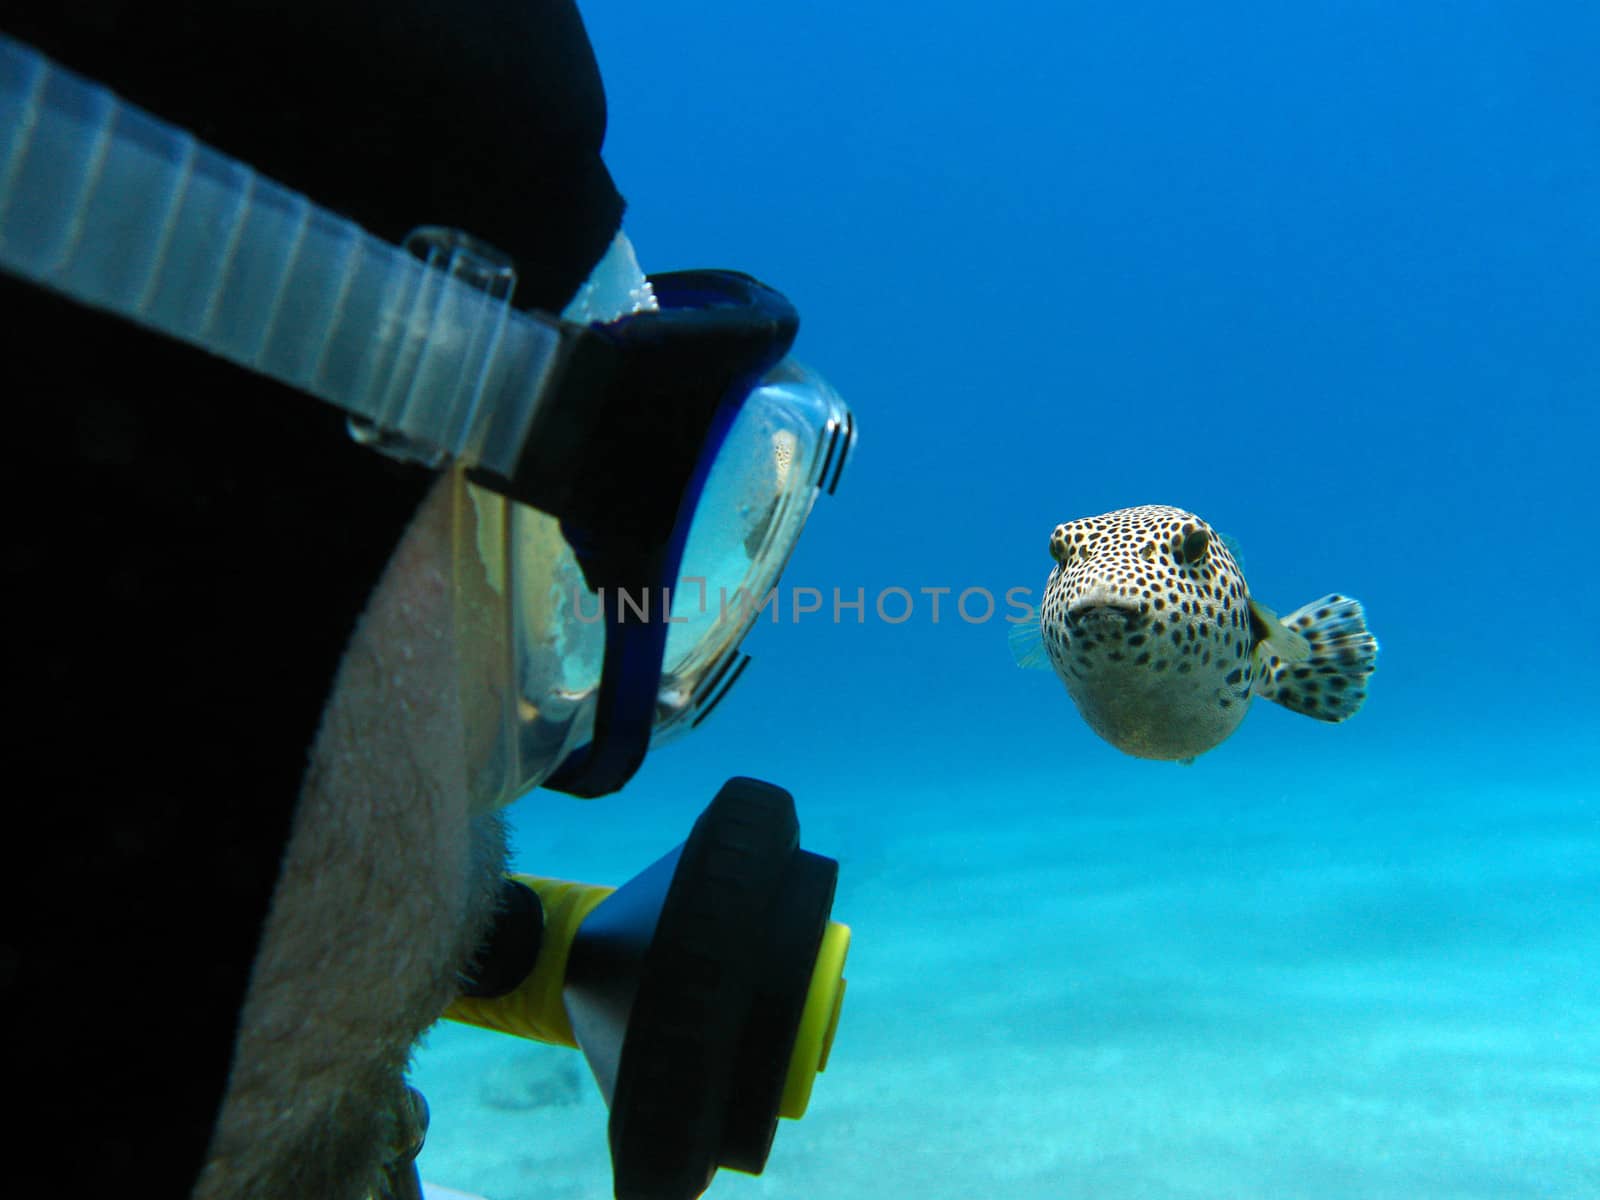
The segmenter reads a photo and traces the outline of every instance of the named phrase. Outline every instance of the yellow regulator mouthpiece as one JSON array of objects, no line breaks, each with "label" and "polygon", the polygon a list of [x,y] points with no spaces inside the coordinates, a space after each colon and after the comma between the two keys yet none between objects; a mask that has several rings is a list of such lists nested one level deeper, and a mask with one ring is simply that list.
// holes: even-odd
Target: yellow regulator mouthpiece
[{"label": "yellow regulator mouthpiece", "polygon": [[765,1165],[780,1118],[799,1119],[807,1110],[816,1075],[827,1066],[845,994],[843,971],[852,932],[830,918],[839,864],[801,848],[793,801],[787,792],[757,780],[733,778],[699,818],[686,841],[617,889],[518,875],[505,884],[502,908],[461,998],[445,1012],[449,1019],[582,1050],[610,1110],[609,1134],[617,1196],[699,1197],[719,1167],[759,1175]]},{"label": "yellow regulator mouthpiece", "polygon": [[615,888],[514,874],[511,878],[536,892],[544,912],[544,937],[534,968],[514,991],[492,999],[460,997],[444,1013],[447,1019],[547,1043],[579,1048],[563,1004],[562,992],[572,946],[583,921]]},{"label": "yellow regulator mouthpiece", "polygon": [[[617,889],[514,873],[510,878],[538,894],[545,916],[544,942],[534,969],[514,991],[496,998],[458,997],[445,1012],[446,1019],[550,1044],[579,1048],[563,1002],[563,987],[572,945],[585,918]],[[843,971],[851,939],[850,926],[829,920],[812,971],[785,1078],[778,1112],[783,1118],[799,1120],[806,1112],[816,1075],[826,1070],[841,1012],[846,986]]]}]

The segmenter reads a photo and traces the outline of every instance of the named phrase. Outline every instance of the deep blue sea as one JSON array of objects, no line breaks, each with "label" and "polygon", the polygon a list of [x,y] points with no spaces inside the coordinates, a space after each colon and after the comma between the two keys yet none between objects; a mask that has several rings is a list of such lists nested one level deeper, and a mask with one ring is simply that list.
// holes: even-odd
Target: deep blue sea
[{"label": "deep blue sea", "polygon": [[[860,446],[837,496],[820,500],[783,585],[818,589],[823,611],[760,624],[745,645],[755,662],[717,714],[690,739],[659,751],[622,796],[588,803],[535,794],[513,808],[519,869],[615,884],[676,843],[728,775],[768,778],[796,795],[805,844],[842,862],[835,917],[854,927],[849,992],[832,1059],[803,1122],[784,1123],[765,1176],[719,1175],[711,1196],[913,1198],[1600,1197],[1600,462],[1600,8],[1584,3],[958,3],[591,3],[582,5],[609,94],[608,164],[630,203],[625,225],[647,270],[737,266],[784,290],[803,313],[796,353],[831,379],[859,417]],[[1053,676],[1014,667],[1001,619],[965,620],[954,602],[965,589],[1043,588],[1055,523],[1146,502],[1191,508],[1239,543],[1253,594],[1282,613],[1334,590],[1360,598],[1382,648],[1368,703],[1350,723],[1329,727],[1258,701],[1235,737],[1188,768],[1125,758],[1090,732]],[[499,1200],[609,1196],[604,1106],[577,1055],[446,1027],[417,1066],[436,1115],[424,1173]],[[873,600],[890,587],[913,595],[910,620],[880,620]]]}]

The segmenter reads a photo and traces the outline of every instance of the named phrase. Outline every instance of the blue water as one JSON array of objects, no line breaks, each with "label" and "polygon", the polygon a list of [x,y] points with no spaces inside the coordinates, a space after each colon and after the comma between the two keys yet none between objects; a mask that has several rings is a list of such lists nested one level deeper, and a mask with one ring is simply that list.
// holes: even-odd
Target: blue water
[{"label": "blue water", "polygon": [[[759,627],[747,644],[756,664],[695,738],[657,754],[624,795],[590,805],[536,796],[514,809],[520,868],[615,883],[675,842],[726,775],[767,777],[796,794],[806,842],[844,865],[835,916],[854,925],[850,994],[833,1059],[804,1122],[784,1125],[765,1177],[719,1177],[712,1195],[875,1197],[1600,1197],[1600,664],[1590,612],[1600,579],[1595,456],[1600,417],[1600,10],[1583,3],[1024,4],[586,4],[610,99],[609,165],[631,203],[626,225],[648,269],[737,265],[784,289],[804,314],[798,353],[826,373],[859,414],[860,449],[838,497],[820,502],[784,584],[819,589],[824,611]],[[1366,708],[1332,728],[1259,702],[1232,739],[1188,769],[1127,759],[1093,737],[1054,678],[1012,666],[1001,621],[967,622],[952,607],[963,589],[1042,588],[1054,523],[1142,502],[1189,507],[1239,542],[1253,593],[1282,612],[1336,589],[1362,599],[1383,650]],[[418,1069],[436,1109],[430,1177],[499,1198],[608,1195],[603,1108],[580,1063],[474,1031],[443,1029]],[[889,625],[873,609],[885,587],[913,594],[913,618]],[[950,588],[936,623],[924,588]],[[867,609],[830,611],[833,589]]]}]

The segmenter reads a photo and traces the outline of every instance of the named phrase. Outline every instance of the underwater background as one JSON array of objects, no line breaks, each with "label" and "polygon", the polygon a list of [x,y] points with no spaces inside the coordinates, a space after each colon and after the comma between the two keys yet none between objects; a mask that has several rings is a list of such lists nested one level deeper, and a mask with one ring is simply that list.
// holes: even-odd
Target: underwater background
[{"label": "underwater background", "polygon": [[[647,270],[733,265],[786,291],[803,313],[797,354],[824,372],[857,412],[861,443],[836,497],[820,499],[783,586],[819,589],[823,611],[757,625],[740,685],[694,737],[658,751],[623,794],[590,803],[538,792],[511,809],[519,870],[619,884],[678,842],[727,776],[753,774],[795,794],[805,846],[842,863],[834,917],[854,928],[843,1021],[805,1120],[783,1123],[763,1177],[720,1173],[709,1194],[726,1197],[1452,1197],[1600,1197],[1600,355],[1600,8],[1586,3],[986,3],[591,3],[582,6],[610,97],[607,160],[630,205],[625,225]],[[1127,759],[1090,733],[1054,676],[1013,666],[1001,617],[965,621],[953,605],[965,588],[1042,590],[1055,523],[1146,502],[1188,507],[1237,540],[1253,594],[1282,613],[1334,590],[1361,599],[1382,650],[1366,707],[1348,724],[1328,727],[1258,700],[1233,738],[1189,767]],[[414,1072],[434,1112],[423,1175],[498,1200],[610,1196],[605,1107],[578,1054],[441,1025]],[[913,594],[910,620],[880,620],[873,599],[887,587]],[[832,612],[833,589],[866,607]]]}]

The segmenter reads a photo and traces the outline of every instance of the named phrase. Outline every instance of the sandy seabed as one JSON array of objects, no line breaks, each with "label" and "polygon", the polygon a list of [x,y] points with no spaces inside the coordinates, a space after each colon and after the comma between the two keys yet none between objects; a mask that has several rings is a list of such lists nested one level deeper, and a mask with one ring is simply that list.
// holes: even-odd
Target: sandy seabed
[{"label": "sandy seabed", "polygon": [[[1536,782],[1416,759],[1310,780],[1292,762],[1253,770],[1243,790],[1237,766],[1180,775],[1182,799],[1170,798],[1171,774],[1147,795],[1129,793],[1121,763],[1075,783],[1067,798],[1056,779],[896,782],[904,803],[884,804],[885,784],[801,806],[805,843],[843,866],[835,916],[854,927],[846,1005],[832,1058],[802,1122],[783,1122],[764,1175],[718,1174],[712,1197],[1117,1198],[1488,1198],[1600,1196],[1600,789],[1583,769],[1547,773]],[[579,1054],[445,1024],[432,1033],[413,1076],[432,1104],[433,1126],[421,1163],[427,1179],[497,1200],[599,1200],[612,1194],[604,1104]],[[570,876],[615,883],[682,838],[683,818],[604,820],[595,809],[554,807],[530,834]],[[600,828],[608,839],[603,854],[587,848]]]}]

